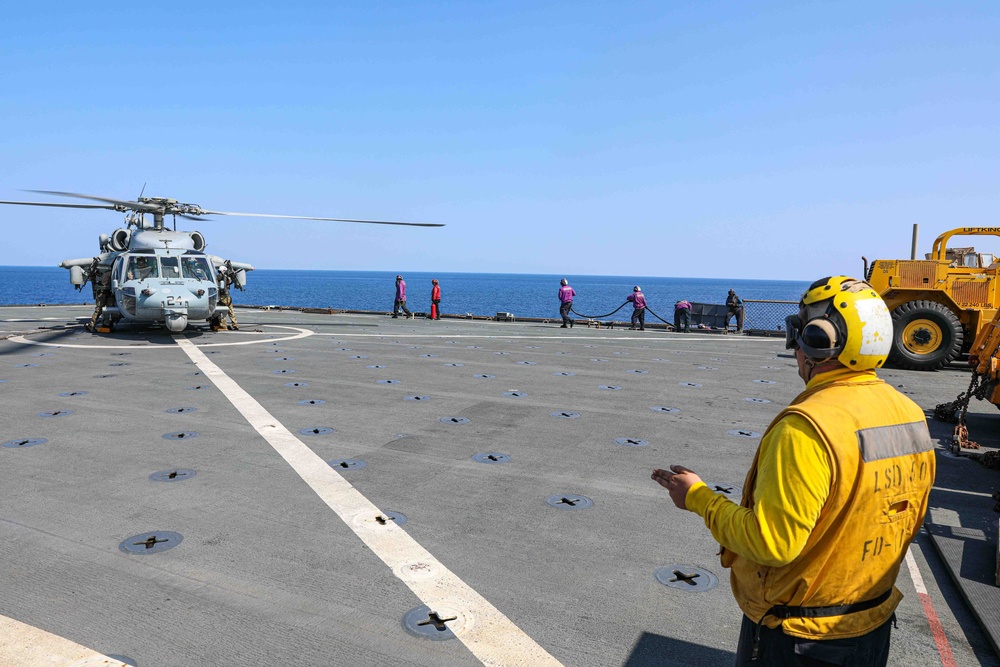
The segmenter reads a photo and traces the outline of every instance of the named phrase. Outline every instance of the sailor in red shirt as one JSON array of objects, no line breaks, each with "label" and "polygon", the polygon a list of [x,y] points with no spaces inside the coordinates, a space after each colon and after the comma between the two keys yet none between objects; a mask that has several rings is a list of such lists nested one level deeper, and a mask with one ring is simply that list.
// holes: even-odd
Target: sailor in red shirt
[{"label": "sailor in red shirt", "polygon": [[440,318],[439,306],[441,298],[441,293],[438,280],[436,279],[432,279],[432,288],[431,299],[432,303],[430,315],[430,319],[435,320],[439,320]]}]

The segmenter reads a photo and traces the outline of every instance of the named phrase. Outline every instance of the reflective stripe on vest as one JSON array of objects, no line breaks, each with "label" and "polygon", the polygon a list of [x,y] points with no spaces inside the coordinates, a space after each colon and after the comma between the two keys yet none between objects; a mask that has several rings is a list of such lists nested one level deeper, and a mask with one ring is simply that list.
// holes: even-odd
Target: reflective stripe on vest
[{"label": "reflective stripe on vest", "polygon": [[922,421],[861,429],[857,433],[858,440],[863,462],[868,463],[880,460],[921,453],[933,450],[933,445],[928,436],[926,423]]}]

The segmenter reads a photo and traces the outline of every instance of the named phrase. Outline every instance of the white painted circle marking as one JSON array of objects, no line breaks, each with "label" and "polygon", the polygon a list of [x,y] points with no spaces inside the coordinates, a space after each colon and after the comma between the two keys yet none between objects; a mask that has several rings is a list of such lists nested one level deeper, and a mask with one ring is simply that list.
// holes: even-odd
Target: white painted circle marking
[{"label": "white painted circle marking", "polygon": [[[280,325],[261,325],[263,326],[299,332],[293,335],[286,335],[272,339],[273,333],[262,332],[258,334],[254,332],[227,332],[226,336],[238,335],[247,336],[258,336],[265,335],[269,337],[257,340],[234,341],[215,343],[194,344],[199,348],[204,348],[251,345],[272,342],[284,342],[309,337],[316,334],[312,330],[296,327]],[[173,346],[147,343],[120,345],[69,344],[65,343],[56,344],[31,340],[21,335],[11,337],[7,340],[27,345],[62,348],[147,350],[151,349],[166,350],[174,349]]]}]

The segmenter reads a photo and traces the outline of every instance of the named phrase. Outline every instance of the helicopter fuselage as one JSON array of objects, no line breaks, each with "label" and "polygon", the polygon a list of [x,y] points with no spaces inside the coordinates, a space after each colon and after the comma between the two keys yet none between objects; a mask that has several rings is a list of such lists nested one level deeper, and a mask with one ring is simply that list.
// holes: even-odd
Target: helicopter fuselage
[{"label": "helicopter fuselage", "polygon": [[111,286],[118,312],[126,321],[163,323],[171,332],[183,331],[189,321],[208,320],[214,315],[218,304],[218,289],[214,269],[208,255],[194,250],[166,249],[144,249],[123,252],[114,260],[111,271]]},{"label": "helicopter fuselage", "polygon": [[[104,320],[112,322],[120,320],[140,324],[161,324],[174,333],[183,331],[190,322],[209,321],[227,309],[219,306],[220,270],[231,270],[238,286],[245,284],[245,271],[254,269],[251,265],[228,262],[203,252],[204,239],[198,232],[179,232],[162,229],[139,228],[132,232],[122,229],[101,238],[102,250],[108,251],[93,259],[66,260],[60,265],[71,270],[71,282],[81,286],[87,277],[95,283],[95,296],[101,289],[113,296],[113,303],[107,303],[103,310]],[[91,268],[85,279],[84,268],[88,264]]]}]

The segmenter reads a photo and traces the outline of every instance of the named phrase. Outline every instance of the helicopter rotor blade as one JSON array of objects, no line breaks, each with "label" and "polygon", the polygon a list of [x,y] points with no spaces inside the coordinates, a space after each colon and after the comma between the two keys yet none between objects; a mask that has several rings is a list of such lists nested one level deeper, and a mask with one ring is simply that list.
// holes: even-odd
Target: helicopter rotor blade
[{"label": "helicopter rotor blade", "polygon": [[199,214],[208,215],[217,215],[266,218],[288,219],[343,222],[373,224],[408,226],[431,227],[442,227],[446,225],[439,223],[423,223],[369,220],[345,219],[322,217],[283,215],[217,211],[201,210]]},{"label": "helicopter rotor blade", "polygon": [[197,221],[211,221],[211,218],[198,217],[191,215],[176,213],[177,217],[180,217],[188,220]]},{"label": "helicopter rotor blade", "polygon": [[430,227],[444,227],[443,223],[428,223],[350,219],[323,217],[217,211],[206,210],[197,205],[179,203],[173,200],[150,200],[157,203],[122,200],[70,192],[41,190],[28,190],[29,192],[84,199],[105,203],[107,205],[38,202],[0,201],[0,204],[11,204],[86,209],[103,209],[121,212],[128,210],[139,212],[150,212],[160,215],[173,215],[196,221],[206,221],[210,219],[201,216],[214,215],[244,217],[322,221],[403,226]]},{"label": "helicopter rotor blade", "polygon": [[82,209],[93,209],[118,210],[116,206],[107,205],[85,204],[58,203],[46,202],[3,201],[2,201],[0,201],[0,204],[5,204],[22,205],[35,206],[56,207]]},{"label": "helicopter rotor blade", "polygon": [[148,211],[153,212],[161,210],[161,207],[134,201],[119,200],[110,198],[74,193],[57,191],[37,190],[26,190],[29,192],[54,195],[58,196],[79,198],[105,202],[124,208],[139,211]]}]

